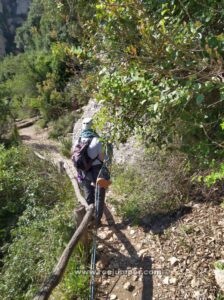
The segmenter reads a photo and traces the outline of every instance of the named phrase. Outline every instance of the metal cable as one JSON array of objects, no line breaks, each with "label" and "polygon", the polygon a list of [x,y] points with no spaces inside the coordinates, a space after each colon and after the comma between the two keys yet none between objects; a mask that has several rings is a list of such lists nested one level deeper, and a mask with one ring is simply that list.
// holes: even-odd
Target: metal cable
[{"label": "metal cable", "polygon": [[90,295],[90,300],[94,300],[95,284],[95,280],[94,280],[96,272],[96,246],[97,228],[97,220],[99,209],[99,187],[100,186],[96,185],[95,192],[95,228],[93,236],[93,245],[91,259],[91,276]]},{"label": "metal cable", "polygon": [[95,284],[95,279],[94,281],[96,269],[96,232],[94,233],[93,242],[93,248],[91,258],[91,277],[90,294],[90,299],[93,300],[94,300]]}]

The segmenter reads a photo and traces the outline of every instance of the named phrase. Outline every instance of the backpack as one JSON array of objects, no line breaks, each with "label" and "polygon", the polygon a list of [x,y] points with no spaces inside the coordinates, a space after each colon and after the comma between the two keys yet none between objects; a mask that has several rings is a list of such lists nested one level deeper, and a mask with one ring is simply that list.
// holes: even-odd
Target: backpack
[{"label": "backpack", "polygon": [[92,164],[92,162],[96,159],[91,159],[88,155],[88,148],[93,138],[89,138],[87,141],[83,142],[82,143],[81,138],[79,138],[79,140],[75,147],[74,152],[73,150],[72,160],[74,165],[77,170],[87,171],[91,168]]}]

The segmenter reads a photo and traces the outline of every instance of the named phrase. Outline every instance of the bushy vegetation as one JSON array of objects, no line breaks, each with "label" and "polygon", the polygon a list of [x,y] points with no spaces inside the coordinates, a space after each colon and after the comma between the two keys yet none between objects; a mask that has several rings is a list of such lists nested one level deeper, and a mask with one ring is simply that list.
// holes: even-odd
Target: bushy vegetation
[{"label": "bushy vegetation", "polygon": [[121,165],[114,165],[112,172],[113,176],[112,181],[111,192],[109,197],[109,201],[114,204],[117,209],[118,214],[131,222],[135,224],[141,223],[144,219],[151,218],[159,214],[164,214],[176,209],[188,201],[188,184],[186,180],[188,176],[189,168],[185,156],[177,152],[175,154],[165,151],[157,150],[152,153],[144,155],[143,162],[137,162],[133,165],[129,166]]},{"label": "bushy vegetation", "polygon": [[224,26],[223,7],[219,1],[207,0],[202,2],[182,0],[162,1],[141,1],[137,0],[123,1],[88,1],[88,5],[84,0],[74,1],[33,0],[31,5],[27,21],[18,29],[16,38],[17,46],[25,52],[14,57],[8,57],[2,63],[0,80],[2,91],[6,93],[2,98],[4,104],[8,96],[12,98],[14,105],[30,110],[36,114],[41,114],[46,122],[60,118],[72,110],[76,110],[93,95],[103,103],[103,110],[99,116],[100,125],[109,124],[110,134],[113,140],[123,141],[134,132],[140,134],[146,145],[153,143],[179,149],[187,153],[192,160],[207,168],[212,159],[218,159],[223,156],[223,75],[221,68],[224,52],[223,24]]},{"label": "bushy vegetation", "polygon": [[70,135],[73,131],[73,128],[74,124],[78,119],[80,115],[78,113],[74,114],[75,113],[72,113],[62,116],[55,121],[51,122],[50,125],[51,131],[50,129],[49,137],[53,139],[56,139],[60,137],[66,137],[70,132]]},{"label": "bushy vegetation", "polygon": [[[75,205],[74,193],[69,180],[65,175],[58,174],[56,169],[50,164],[35,158],[34,154],[25,148],[12,148],[7,150],[2,147],[0,149],[0,192],[1,254],[2,258],[1,267],[1,271],[0,292],[2,299],[31,299],[44,280],[50,273],[75,228],[72,218],[72,211]],[[80,247],[74,254],[69,266],[70,274],[68,273],[61,285],[60,291],[65,299],[69,299],[77,294],[85,295],[88,291],[88,284],[86,284],[84,277],[70,280],[72,270],[80,267],[85,261],[83,251]],[[83,284],[76,284],[83,279]]]},{"label": "bushy vegetation", "polygon": [[[105,120],[109,119],[113,125],[113,131],[117,138],[124,138],[137,129],[147,143],[155,142],[160,145],[165,144],[175,146],[193,156],[198,160],[205,162],[213,157],[222,157],[223,153],[222,141],[224,133],[222,129],[223,115],[223,88],[222,75],[219,71],[219,67],[223,59],[224,51],[222,23],[224,23],[223,8],[219,2],[215,1],[159,1],[133,1],[99,1],[96,15],[100,26],[99,34],[95,40],[97,50],[105,53],[100,65],[99,88],[98,98],[103,100],[104,106],[103,116]],[[106,64],[113,57],[113,68],[108,68]]]},{"label": "bushy vegetation", "polygon": [[72,138],[70,137],[66,138],[64,138],[60,139],[61,145],[60,149],[62,154],[63,155],[68,158],[71,158],[71,154],[72,142]]},{"label": "bushy vegetation", "polygon": [[[89,1],[77,0],[33,0],[29,12],[27,19],[17,31],[16,42],[19,54],[9,55],[0,61],[0,142],[4,141],[14,134],[14,119],[38,115],[42,117],[42,126],[53,125],[50,137],[57,138],[63,136],[62,152],[67,156],[70,145],[65,134],[70,131],[73,118],[70,112],[78,109],[93,96],[104,105],[98,116],[97,126],[101,129],[105,126],[112,142],[124,142],[130,135],[138,134],[146,146],[155,144],[166,151],[153,160],[157,165],[156,174],[151,167],[152,160],[147,159],[142,167],[128,168],[118,167],[114,169],[114,178],[113,193],[118,195],[122,201],[117,204],[123,215],[137,222],[148,213],[165,212],[176,207],[187,199],[187,194],[183,189],[182,179],[187,175],[196,173],[197,179],[203,169],[201,182],[205,182],[209,187],[223,180],[224,96],[223,74],[224,44],[224,9],[222,1],[208,0],[199,1],[177,0],[168,1],[164,0],[93,0]],[[28,151],[15,148],[8,149],[0,148],[0,168],[1,234],[5,247],[0,289],[2,295],[8,299],[28,299],[42,280],[45,273],[49,272],[72,227],[68,214],[71,209],[71,194],[66,179],[59,179],[51,168],[36,161]],[[52,256],[46,252],[43,236],[48,236],[52,246]],[[183,160],[174,159],[176,153],[185,153]],[[175,154],[170,154],[169,150],[173,150]],[[32,251],[27,250],[28,243]]]},{"label": "bushy vegetation", "polygon": [[[88,54],[80,53],[79,46],[83,38],[82,33],[83,29],[80,23],[74,21],[78,19],[81,22],[87,19],[92,12],[92,3],[90,0],[87,5],[82,1],[71,1],[71,3],[56,3],[52,0],[44,1],[39,1],[33,0],[31,5],[28,18],[18,30],[16,38],[17,45],[19,49],[25,51],[15,56],[10,55],[0,62],[0,87],[1,91],[0,98],[4,110],[7,110],[9,99],[11,104],[10,111],[14,118],[22,117],[39,114],[42,116],[46,123],[50,121],[55,120],[67,113],[80,107],[81,104],[86,103],[90,95],[91,86],[94,79],[92,66],[88,62]],[[7,115],[5,112],[5,119]]]}]

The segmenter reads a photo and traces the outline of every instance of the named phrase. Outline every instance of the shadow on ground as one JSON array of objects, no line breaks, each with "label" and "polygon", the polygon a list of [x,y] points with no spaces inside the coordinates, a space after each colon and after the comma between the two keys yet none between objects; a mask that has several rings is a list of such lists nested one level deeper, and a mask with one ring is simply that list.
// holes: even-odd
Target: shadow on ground
[{"label": "shadow on ground", "polygon": [[[113,234],[117,236],[117,240],[122,243],[126,250],[129,255],[125,255],[115,246],[116,238],[112,245],[111,242],[106,240],[110,238],[102,239],[98,237],[98,241],[104,244],[105,246],[111,254],[110,267],[110,271],[114,269],[118,269],[122,271],[127,271],[126,275],[130,271],[132,275],[133,270],[140,271],[143,276],[142,281],[143,285],[141,297],[142,300],[152,300],[153,296],[153,276],[152,261],[149,255],[139,257],[137,252],[135,248],[132,244],[127,236],[122,231],[128,227],[126,226],[131,225],[130,219],[129,221],[124,221],[121,223],[116,223],[113,216],[107,206],[105,205],[104,209],[104,213],[108,224],[110,229],[112,230]],[[182,206],[180,208],[166,214],[162,214],[153,216],[148,216],[148,224],[143,223],[139,225],[144,229],[145,232],[151,231],[155,234],[163,234],[164,230],[168,228],[177,221],[184,216],[192,212],[192,208],[189,206]],[[110,289],[109,294],[112,294],[118,282],[121,278],[121,276],[117,276],[117,280],[113,284],[113,285]]]},{"label": "shadow on ground", "polygon": [[139,225],[144,228],[145,232],[151,231],[155,234],[163,234],[163,232],[175,223],[180,219],[186,215],[192,212],[192,208],[193,207],[184,205],[179,208],[164,214],[151,215],[145,216]]},{"label": "shadow on ground", "polygon": [[[101,242],[105,244],[113,255],[112,259],[115,263],[120,262],[117,268],[122,271],[122,272],[126,270],[127,274],[134,275],[133,269],[139,271],[143,276],[143,286],[141,298],[143,300],[151,300],[153,295],[152,267],[151,256],[139,257],[135,248],[131,243],[129,239],[122,231],[122,229],[125,229],[127,225],[125,224],[116,224],[112,214],[105,204],[104,212],[107,221],[110,228],[117,237],[119,241],[123,244],[125,248],[128,253],[128,256],[121,254],[119,250],[111,245],[111,243],[100,239]],[[112,293],[116,283],[116,281],[114,285],[109,292]]]},{"label": "shadow on ground", "polygon": [[30,143],[31,146],[37,150],[42,151],[50,151],[55,153],[59,153],[58,147],[53,145],[47,144],[46,144]]},{"label": "shadow on ground", "polygon": [[26,141],[33,139],[28,135],[20,135],[21,140]]}]

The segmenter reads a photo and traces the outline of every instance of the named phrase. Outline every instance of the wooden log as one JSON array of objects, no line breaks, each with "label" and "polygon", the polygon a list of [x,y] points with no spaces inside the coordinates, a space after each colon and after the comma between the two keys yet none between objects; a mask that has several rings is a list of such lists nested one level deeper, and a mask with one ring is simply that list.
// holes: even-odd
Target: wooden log
[{"label": "wooden log", "polygon": [[[74,209],[73,213],[74,221],[76,225],[77,228],[81,223],[85,215],[86,210],[84,206],[77,207],[79,208]],[[88,249],[90,240],[90,238],[88,230],[86,230],[82,235],[80,241],[83,245],[85,249]]]},{"label": "wooden log", "polygon": [[16,126],[18,129],[22,129],[33,125],[36,121],[40,119],[40,117],[38,116],[36,117],[24,120],[17,122],[16,121]]},{"label": "wooden log", "polygon": [[58,169],[59,173],[63,174],[64,172],[65,174],[64,161],[62,160],[61,159],[58,163]]},{"label": "wooden log", "polygon": [[48,160],[46,158],[39,153],[35,151],[34,150],[34,154],[39,158],[43,160]]},{"label": "wooden log", "polygon": [[78,183],[76,178],[77,176],[75,169],[73,170],[71,170],[69,166],[65,161],[64,166],[64,168],[71,181],[76,194],[76,196],[78,200],[83,206],[87,208],[89,206],[88,204],[82,195],[80,191]]},{"label": "wooden log", "polygon": [[88,224],[92,217],[94,206],[91,204],[88,208],[84,218],[67,245],[57,264],[49,278],[43,285],[43,286],[34,298],[33,300],[47,300],[55,287],[57,286],[62,278],[63,275],[66,267],[74,249],[81,237],[83,233],[87,228]]},{"label": "wooden log", "polygon": [[85,215],[85,211],[86,211],[84,206],[81,206],[79,207],[75,209],[74,209],[73,213],[74,219],[75,222],[77,227],[80,225]]}]

